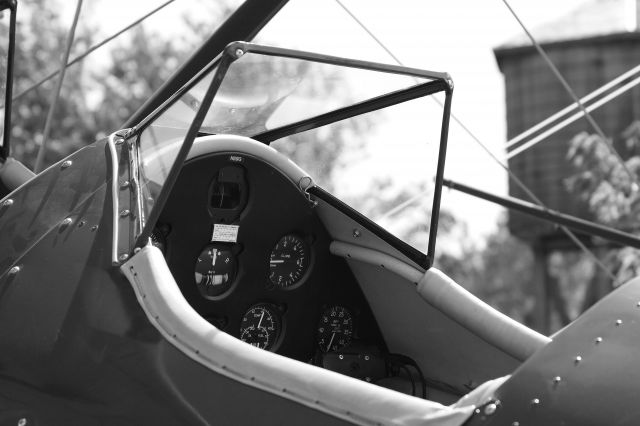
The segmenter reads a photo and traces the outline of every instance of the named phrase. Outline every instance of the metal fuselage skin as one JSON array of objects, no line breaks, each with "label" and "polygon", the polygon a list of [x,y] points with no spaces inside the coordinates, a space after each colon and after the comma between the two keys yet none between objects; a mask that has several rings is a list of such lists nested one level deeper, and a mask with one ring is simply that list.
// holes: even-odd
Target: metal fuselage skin
[{"label": "metal fuselage skin", "polygon": [[[293,402],[241,384],[213,372],[190,359],[163,338],[147,319],[129,283],[112,262],[112,213],[110,159],[107,143],[103,140],[84,148],[40,174],[7,196],[0,210],[0,383],[0,424],[18,424],[20,418],[37,425],[82,424],[138,425],[267,424],[345,424],[340,420]],[[130,217],[119,218],[121,228],[127,229]],[[127,170],[125,158],[120,169]]]}]

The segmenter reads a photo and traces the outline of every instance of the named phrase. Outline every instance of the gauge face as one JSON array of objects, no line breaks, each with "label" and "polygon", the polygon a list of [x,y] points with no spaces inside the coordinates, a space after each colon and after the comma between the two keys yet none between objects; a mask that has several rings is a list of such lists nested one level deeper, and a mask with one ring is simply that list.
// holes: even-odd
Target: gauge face
[{"label": "gauge face", "polygon": [[241,321],[240,334],[240,339],[245,342],[261,349],[269,350],[273,348],[279,336],[281,329],[281,322],[277,310],[274,306],[267,304],[258,304],[253,306],[246,312]]},{"label": "gauge face", "polygon": [[236,259],[230,248],[216,245],[210,245],[201,252],[197,259],[195,267],[195,281],[201,293],[205,296],[217,296],[225,292],[231,285],[236,275],[237,265]]},{"label": "gauge face", "polygon": [[324,352],[336,351],[350,344],[353,336],[354,327],[352,314],[345,308],[341,306],[334,306],[327,309],[322,313],[318,328],[318,347]]},{"label": "gauge face", "polygon": [[293,234],[289,234],[282,237],[272,250],[270,257],[270,271],[269,278],[270,282],[279,287],[284,288],[290,287],[299,282],[305,274],[309,266],[310,260],[310,249],[307,243],[301,238]]}]

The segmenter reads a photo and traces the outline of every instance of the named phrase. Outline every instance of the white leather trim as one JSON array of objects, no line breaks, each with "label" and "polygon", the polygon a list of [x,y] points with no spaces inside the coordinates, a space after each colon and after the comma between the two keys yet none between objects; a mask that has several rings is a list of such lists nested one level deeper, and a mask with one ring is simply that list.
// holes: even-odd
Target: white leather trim
[{"label": "white leather trim", "polygon": [[131,284],[139,301],[149,320],[169,342],[196,362],[215,372],[252,387],[268,392],[354,423],[363,425],[378,424],[451,426],[463,424],[475,409],[474,405],[453,406],[447,407],[437,403],[416,398],[383,388],[253,347],[219,330],[202,318],[187,302],[180,291],[159,249],[152,246],[145,246],[120,268]]},{"label": "white leather trim", "polygon": [[490,344],[519,360],[524,361],[536,351],[552,340],[534,331],[494,309],[473,295],[439,270],[432,268],[423,273],[400,260],[379,251],[342,242],[333,242],[330,247],[332,253],[343,257],[381,266],[416,284],[418,292],[423,299],[449,317]]}]

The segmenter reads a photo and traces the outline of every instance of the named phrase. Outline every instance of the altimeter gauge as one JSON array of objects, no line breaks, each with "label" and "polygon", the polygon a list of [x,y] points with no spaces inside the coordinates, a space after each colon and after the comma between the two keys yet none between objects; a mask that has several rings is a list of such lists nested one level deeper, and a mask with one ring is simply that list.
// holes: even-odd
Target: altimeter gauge
[{"label": "altimeter gauge", "polygon": [[331,352],[336,351],[350,344],[352,340],[354,332],[353,316],[349,310],[341,306],[332,306],[325,310],[322,314],[319,322],[317,331],[318,341],[318,345],[321,351],[326,352]]},{"label": "altimeter gauge", "polygon": [[279,313],[276,307],[272,305],[264,303],[260,303],[249,308],[242,318],[240,330],[240,339],[245,342],[261,349],[268,350],[273,349],[278,340],[281,330],[281,322]]},{"label": "altimeter gauge", "polygon": [[237,267],[237,263],[231,248],[218,244],[206,246],[197,258],[196,262],[194,275],[196,284],[201,294],[206,297],[214,297],[220,295],[229,289],[236,275]]},{"label": "altimeter gauge", "polygon": [[283,288],[291,287],[301,281],[308,269],[310,262],[310,248],[306,241],[297,235],[289,234],[282,237],[273,248],[271,252],[269,263],[270,268],[269,277],[270,282],[276,286]]}]

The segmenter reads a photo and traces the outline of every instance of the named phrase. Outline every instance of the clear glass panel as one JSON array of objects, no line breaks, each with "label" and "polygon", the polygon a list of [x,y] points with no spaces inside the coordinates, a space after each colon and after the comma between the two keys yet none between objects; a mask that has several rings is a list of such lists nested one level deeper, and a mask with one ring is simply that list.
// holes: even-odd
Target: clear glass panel
[{"label": "clear glass panel", "polygon": [[[252,136],[265,131],[308,118],[394,91],[416,85],[416,80],[412,77],[311,62],[304,60],[248,53],[231,64],[207,114],[200,131],[209,134],[230,134]],[[217,69],[213,69],[149,125],[141,134],[140,141],[142,187],[147,190],[147,211],[151,207],[164,182],[193,119]],[[325,151],[327,146],[316,148]],[[320,133],[330,131],[319,129]]]},{"label": "clear glass panel", "polygon": [[310,174],[315,182],[397,237],[426,253],[433,200],[434,177],[436,172],[442,117],[442,108],[430,98],[421,98],[289,137],[273,142],[271,146],[288,156]]}]

